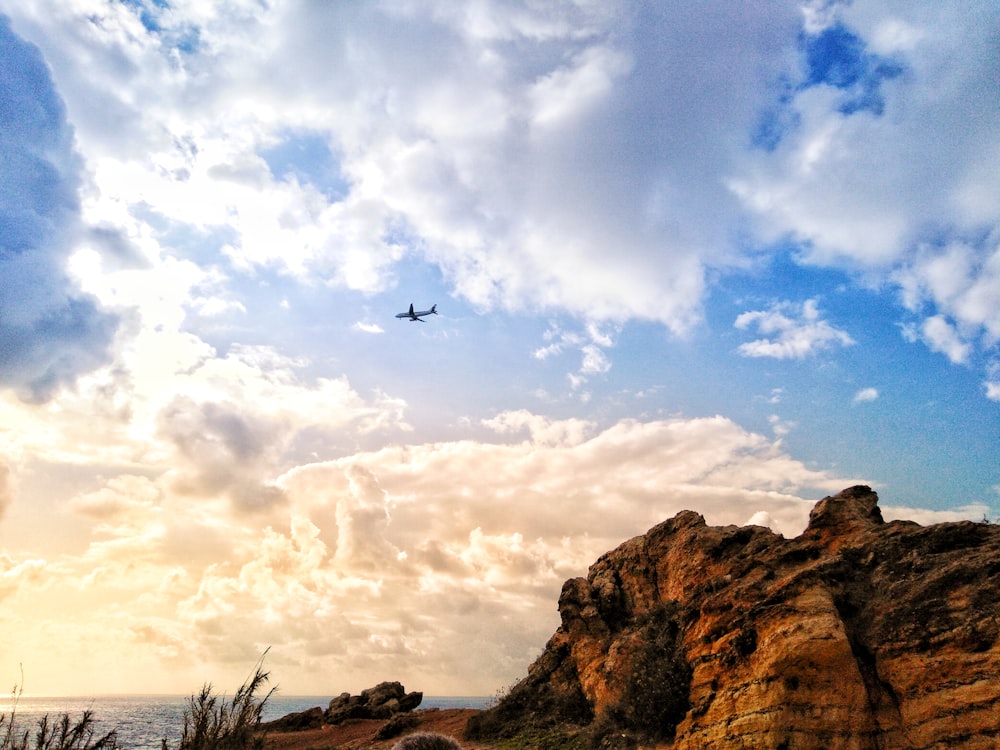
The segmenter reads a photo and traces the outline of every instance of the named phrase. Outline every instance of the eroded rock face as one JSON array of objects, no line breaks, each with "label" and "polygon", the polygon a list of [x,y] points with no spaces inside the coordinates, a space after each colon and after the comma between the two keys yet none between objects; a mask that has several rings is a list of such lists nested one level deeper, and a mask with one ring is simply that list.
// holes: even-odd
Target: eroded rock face
[{"label": "eroded rock face", "polygon": [[860,485],[818,502],[803,535],[789,541],[763,527],[708,527],[700,515],[686,511],[600,557],[586,577],[566,581],[559,599],[562,623],[528,673],[504,700],[469,726],[480,737],[513,735],[519,726],[563,722],[592,727],[605,745],[638,742],[686,750],[706,748],[783,748],[787,750],[883,750],[951,747],[996,748],[1000,740],[1000,526],[967,522],[922,527],[912,522],[883,522],[875,492]]}]

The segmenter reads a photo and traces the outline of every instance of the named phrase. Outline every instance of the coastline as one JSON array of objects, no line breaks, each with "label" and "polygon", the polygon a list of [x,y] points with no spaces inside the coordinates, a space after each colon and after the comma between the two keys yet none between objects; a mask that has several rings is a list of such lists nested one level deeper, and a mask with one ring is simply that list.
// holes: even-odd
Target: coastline
[{"label": "coastline", "polygon": [[[71,719],[79,718],[84,711],[92,711],[96,728],[102,731],[117,730],[121,746],[127,750],[160,750],[162,738],[166,738],[170,744],[179,741],[183,726],[183,714],[188,705],[189,695],[151,695],[66,696],[22,696],[15,702],[9,695],[0,701],[0,716],[10,716],[12,707],[16,706],[15,721],[22,729],[34,730],[39,719],[46,715],[52,718],[68,714]],[[437,721],[444,718],[453,723],[464,711],[470,715],[485,707],[493,699],[479,696],[425,696],[421,704],[413,713],[440,712],[460,712],[453,714],[438,714],[427,717],[426,721]],[[262,723],[275,721],[293,713],[303,712],[318,706],[324,709],[335,695],[325,696],[316,695],[296,696],[275,694],[267,701],[262,716]],[[279,747],[293,749],[299,747],[297,733],[286,733]],[[326,735],[321,746],[327,746],[339,732],[335,731]],[[382,747],[378,745],[356,745],[350,747]],[[268,732],[268,738],[279,736],[277,732]],[[373,726],[372,735],[381,727]],[[362,731],[355,727],[350,732]]]}]

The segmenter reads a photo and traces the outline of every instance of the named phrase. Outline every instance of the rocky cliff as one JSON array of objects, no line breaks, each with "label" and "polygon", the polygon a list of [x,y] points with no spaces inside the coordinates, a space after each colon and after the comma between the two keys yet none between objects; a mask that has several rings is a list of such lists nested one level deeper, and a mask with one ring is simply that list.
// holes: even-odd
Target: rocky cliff
[{"label": "rocky cliff", "polygon": [[861,485],[820,501],[811,512],[808,528],[798,538],[786,539],[762,527],[709,527],[698,513],[685,511],[605,554],[592,565],[587,577],[566,581],[558,603],[562,623],[526,676],[495,707],[470,721],[469,737],[483,740],[555,727],[584,728],[579,735],[599,747],[658,746],[687,750],[707,748],[765,748],[789,750],[873,750],[1000,747],[1000,525],[960,522],[923,527],[913,522],[883,522],[875,492]]}]

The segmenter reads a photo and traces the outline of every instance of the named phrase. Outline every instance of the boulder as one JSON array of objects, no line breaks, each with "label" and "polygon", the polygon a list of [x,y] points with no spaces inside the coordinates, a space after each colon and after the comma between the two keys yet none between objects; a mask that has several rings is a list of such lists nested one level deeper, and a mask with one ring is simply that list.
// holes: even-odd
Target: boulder
[{"label": "boulder", "polygon": [[302,712],[291,713],[270,722],[263,723],[262,727],[270,731],[289,732],[320,728],[325,722],[323,709],[318,706]]},{"label": "boulder", "polygon": [[364,690],[357,696],[345,692],[331,700],[325,714],[325,721],[329,724],[336,724],[348,719],[388,719],[399,713],[412,710],[419,706],[423,696],[422,692],[407,693],[400,682],[382,682],[375,686]]}]

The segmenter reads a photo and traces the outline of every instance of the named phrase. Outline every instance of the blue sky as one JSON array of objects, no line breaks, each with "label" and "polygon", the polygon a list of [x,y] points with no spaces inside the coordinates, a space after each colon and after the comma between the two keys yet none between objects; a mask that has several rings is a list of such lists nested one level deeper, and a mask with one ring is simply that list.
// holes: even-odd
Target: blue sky
[{"label": "blue sky", "polygon": [[[556,626],[558,589],[606,550],[685,508],[702,512],[710,523],[763,523],[790,537],[803,529],[813,502],[859,481],[877,488],[886,517],[930,522],[1000,516],[1000,98],[995,6],[955,2],[553,3],[370,3],[0,0],[0,628],[6,671],[36,693],[190,692],[203,682],[240,681],[264,648],[283,693],[340,693],[392,678],[430,694],[491,694],[521,676]],[[423,324],[395,319],[410,303],[440,310]]]}]

